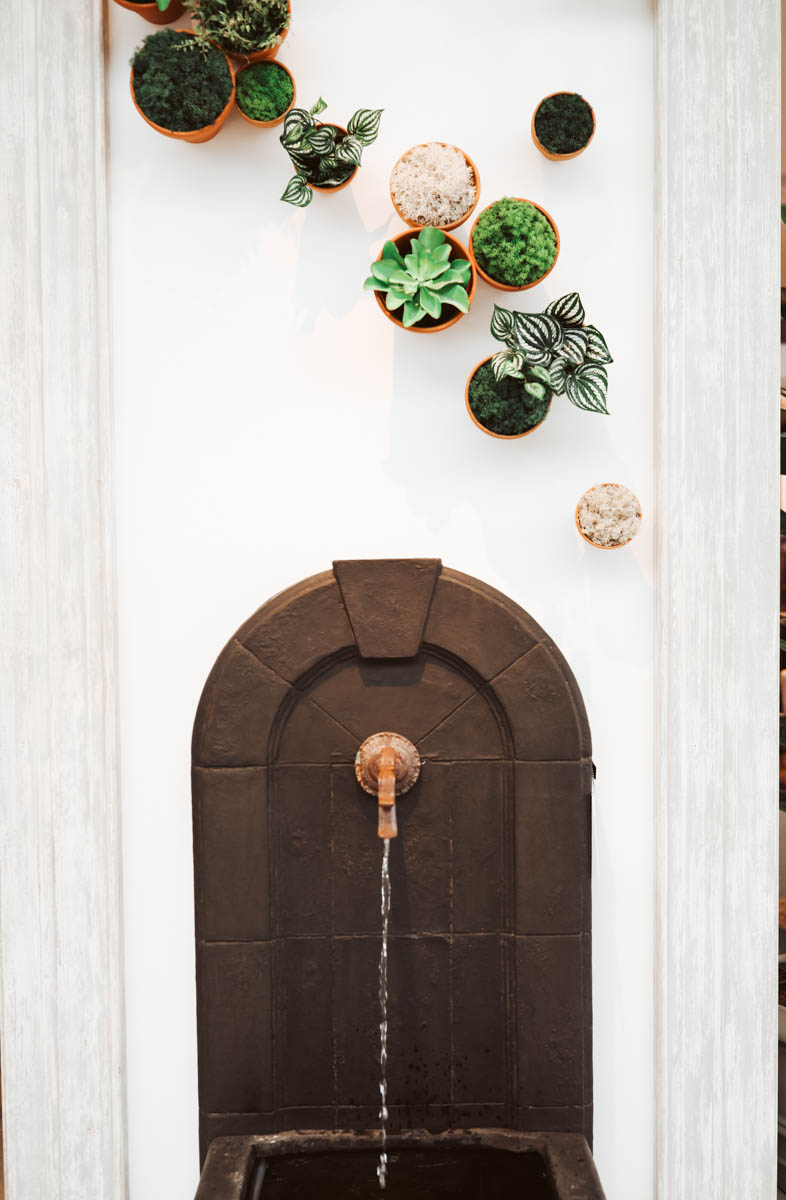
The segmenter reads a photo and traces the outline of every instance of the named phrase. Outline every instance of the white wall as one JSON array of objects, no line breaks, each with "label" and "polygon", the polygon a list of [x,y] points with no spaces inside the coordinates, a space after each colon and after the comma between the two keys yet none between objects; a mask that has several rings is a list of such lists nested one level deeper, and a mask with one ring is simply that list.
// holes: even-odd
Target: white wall
[{"label": "white wall", "polygon": [[[595,1154],[609,1200],[649,1200],[653,1193],[653,658],[653,17],[650,0],[560,0],[524,6],[519,1],[373,4],[365,0],[294,0],[294,25],[280,58],[294,71],[303,104],[325,95],[329,117],[344,123],[356,107],[385,107],[381,136],[352,187],[301,212],[278,202],[290,170],[275,133],[254,130],[234,115],[216,140],[197,147],[155,135],[134,112],[128,92],[128,58],[149,25],[110,3],[110,79],[114,364],[119,480],[121,695],[130,1145],[132,1200],[191,1196],[198,1174],[189,754],[191,724],[202,684],[220,648],[242,620],[273,593],[342,557],[427,555],[486,580],[523,605],[553,635],[577,674],[590,714],[598,770],[594,847]],[[393,329],[361,285],[385,236],[401,228],[387,196],[389,169],[403,149],[429,138],[453,141],[473,155],[483,179],[482,204],[509,193],[537,200],[555,216],[562,238],[561,259],[546,283],[510,301],[533,312],[564,291],[580,290],[590,319],[606,333],[612,354],[609,418],[580,412],[558,397],[544,428],[510,445],[481,435],[466,416],[463,387],[470,368],[495,348],[487,328],[496,293],[481,283],[472,313],[446,333],[422,338]],[[632,486],[645,507],[644,529],[632,547],[618,553],[595,552],[577,537],[572,510],[585,488],[608,479]],[[599,129],[589,152],[569,164],[549,164],[533,147],[528,128],[538,98],[560,88],[581,90],[595,105]]]}]

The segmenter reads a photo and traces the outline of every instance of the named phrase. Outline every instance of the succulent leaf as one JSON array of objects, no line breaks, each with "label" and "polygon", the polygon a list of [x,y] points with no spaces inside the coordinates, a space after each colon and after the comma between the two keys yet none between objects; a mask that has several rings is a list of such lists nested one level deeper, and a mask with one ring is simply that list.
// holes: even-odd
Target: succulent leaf
[{"label": "succulent leaf", "polygon": [[382,258],[395,260],[402,268],[404,265],[404,260],[397,248],[392,240],[388,240],[384,245],[382,253]]},{"label": "succulent leaf", "polygon": [[426,313],[424,309],[418,304],[410,299],[408,299],[404,306],[403,325],[408,328],[422,320]]},{"label": "succulent leaf", "polygon": [[442,303],[447,303],[459,309],[465,313],[469,310],[469,299],[465,288],[457,284],[451,286],[440,291],[439,295]]},{"label": "succulent leaf", "polygon": [[402,256],[393,242],[386,242],[381,258],[371,265],[371,277],[365,283],[365,288],[393,294],[393,300],[385,300],[390,310],[404,306],[403,320],[406,327],[416,324],[426,316],[439,320],[446,304],[465,312],[469,310],[469,297],[466,287],[471,275],[470,263],[464,259],[451,260],[452,246],[446,243],[444,232],[427,228],[410,238],[408,254]]},{"label": "succulent leaf", "polygon": [[440,318],[444,293],[438,294],[427,287],[423,285],[418,292],[418,299],[420,304],[425,310],[427,314],[436,319]]},{"label": "succulent leaf", "polygon": [[577,327],[583,325],[585,318],[585,312],[578,292],[572,292],[550,303],[545,309],[545,313],[556,318],[566,327]]},{"label": "succulent leaf", "polygon": [[402,274],[401,269],[395,260],[387,259],[383,258],[372,263],[371,268],[371,272],[374,277],[382,282],[400,282],[394,276]]},{"label": "succulent leaf", "polygon": [[389,311],[394,311],[407,303],[409,296],[403,291],[392,287],[388,289],[386,296],[386,306]]}]

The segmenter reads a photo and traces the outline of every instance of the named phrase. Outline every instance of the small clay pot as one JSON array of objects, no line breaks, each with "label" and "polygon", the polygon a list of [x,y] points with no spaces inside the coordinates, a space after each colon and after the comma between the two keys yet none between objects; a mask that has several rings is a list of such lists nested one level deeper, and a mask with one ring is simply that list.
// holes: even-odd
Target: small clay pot
[{"label": "small clay pot", "polygon": [[[629,545],[638,532],[624,542],[617,543],[613,545],[604,546],[592,541],[582,530],[579,520],[579,510],[582,500],[586,494],[585,491],[580,498],[575,511],[575,521],[579,534],[586,543],[595,549],[604,550],[612,550],[622,548]],[[608,486],[615,487],[621,487],[622,485],[606,481],[587,490],[591,491],[598,487]],[[638,520],[642,520],[642,513],[639,511]]]},{"label": "small clay pot", "polygon": [[[479,200],[481,186],[479,173],[475,163],[468,154],[459,148],[443,142],[438,143],[444,147],[449,145],[463,155],[474,175],[476,191],[475,201],[465,214],[458,219],[445,225],[435,226],[443,231],[451,231],[466,222],[475,210]],[[414,150],[430,143],[422,143],[405,152],[397,161],[391,173],[391,180],[389,186],[391,201],[396,212],[405,224],[416,229],[425,228],[420,223],[413,221],[406,216],[396,201],[392,189],[392,177],[399,162]]]},{"label": "small clay pot", "polygon": [[285,65],[277,61],[276,66],[288,75],[292,83],[293,89],[292,99],[288,107],[275,119],[268,121],[260,121],[249,116],[240,105],[237,98],[237,82],[244,71],[253,64],[249,63],[240,68],[235,77],[235,106],[239,114],[249,123],[259,128],[272,128],[282,123],[295,104],[296,100],[296,86],[294,77]]},{"label": "small clay pot", "polygon": [[577,93],[555,92],[541,99],[533,113],[531,125],[531,132],[533,141],[538,150],[548,159],[555,161],[565,161],[575,158],[586,150],[595,136],[596,124],[594,109],[585,101],[588,105],[592,114],[593,127],[591,135],[583,147],[573,152],[564,154],[556,154],[549,151],[540,141],[536,133],[535,122],[536,115],[544,101],[559,95],[571,95]]},{"label": "small clay pot", "polygon": [[[213,123],[198,130],[186,131],[172,131],[158,125],[149,119],[137,103],[134,91],[134,72],[132,67],[130,78],[130,87],[133,103],[139,113],[149,126],[166,137],[193,143],[200,143],[208,141],[215,137],[226,120],[233,106],[235,98],[235,77],[233,68],[229,59],[225,56],[232,82],[231,92],[224,108]],[[179,33],[187,33],[191,36],[196,36],[192,31],[184,30],[175,30]]]},{"label": "small clay pot", "polygon": [[473,248],[473,237],[475,229],[480,218],[493,204],[488,206],[478,215],[471,228],[469,239],[469,254],[478,273],[490,286],[503,291],[516,292],[528,290],[541,282],[549,275],[556,265],[560,251],[560,238],[558,229],[554,220],[548,211],[540,205],[532,201],[517,197],[510,197],[515,200],[530,204],[544,215],[551,225],[555,235],[556,243],[555,256],[552,264],[546,272],[536,280],[524,285],[509,285],[496,280],[485,272],[479,265],[475,256]]},{"label": "small clay pot", "polygon": [[278,43],[267,49],[255,51],[249,54],[229,49],[219,43],[215,43],[220,50],[229,56],[242,60],[245,66],[259,62],[274,59],[278,53],[289,32],[291,21],[291,0],[288,0],[288,12],[290,20],[286,27],[282,32],[281,39]]},{"label": "small clay pot", "polygon": [[[471,382],[480,367],[489,362],[493,356],[489,356],[476,364],[468,377],[465,392],[465,402],[468,413],[471,419],[478,428],[487,435],[502,440],[516,440],[528,436],[540,427],[545,421],[548,415],[548,411],[541,421],[518,434],[505,435],[499,434],[489,429],[478,420],[471,408],[469,392]],[[549,411],[551,404],[551,398],[549,404]]]},{"label": "small clay pot", "polygon": [[[451,309],[454,315],[438,322],[434,318],[426,317],[431,324],[421,324],[405,327],[402,319],[395,313],[387,309],[384,297],[385,293],[374,291],[375,298],[382,312],[398,327],[407,332],[422,333],[434,333],[449,328],[465,315],[460,309]],[[467,291],[470,307],[474,298],[476,287],[476,275],[472,261],[466,249],[458,239],[447,233],[446,238],[455,256],[470,262],[471,273]],[[391,239],[402,257],[409,252],[411,243],[418,233],[418,229],[410,229]],[[376,261],[380,261],[382,257],[381,251]]]},{"label": "small clay pot", "polygon": [[[345,181],[336,185],[320,185],[307,180],[312,190],[323,193],[332,194],[340,191],[349,185],[355,177],[359,169],[356,165]],[[348,132],[345,128],[338,125],[332,122],[322,122],[317,124],[317,128],[328,126],[347,136]]]},{"label": "small clay pot", "polygon": [[129,0],[114,0],[120,7],[136,13],[151,23],[158,25],[166,25],[180,18],[184,11],[184,6],[181,0],[171,0],[168,8],[164,12],[160,11],[156,3],[133,3]]}]

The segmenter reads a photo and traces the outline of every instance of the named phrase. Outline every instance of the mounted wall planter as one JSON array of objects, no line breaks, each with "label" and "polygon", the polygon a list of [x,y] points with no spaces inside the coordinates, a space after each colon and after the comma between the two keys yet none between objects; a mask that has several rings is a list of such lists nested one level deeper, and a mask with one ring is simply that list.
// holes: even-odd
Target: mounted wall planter
[{"label": "mounted wall planter", "polygon": [[559,232],[551,215],[541,206],[527,199],[506,197],[485,208],[476,219],[470,232],[469,249],[472,260],[480,276],[493,287],[507,291],[523,291],[533,287],[547,277],[556,264],[560,248]]},{"label": "mounted wall planter", "polygon": [[[476,275],[468,252],[458,239],[443,231],[428,227],[417,231],[406,231],[386,243],[371,269],[372,273],[365,283],[366,290],[372,290],[382,312],[397,326],[415,333],[433,333],[449,328],[468,312],[476,290]],[[444,257],[445,246],[450,248],[449,258]]]},{"label": "mounted wall planter", "polygon": [[[228,57],[214,47],[208,49],[209,60],[195,64],[201,73],[199,83],[210,82],[216,95],[221,84],[219,60],[226,66],[228,97],[212,121],[197,129],[172,129],[156,122],[145,112],[137,97],[137,85],[142,91],[143,79],[145,91],[149,91],[154,100],[170,91],[173,85],[172,63],[177,64],[173,71],[179,72],[180,66],[176,59],[168,61],[162,58],[160,62],[146,62],[144,53],[153,39],[167,38],[171,46],[182,37],[196,37],[192,32],[183,30],[163,30],[146,39],[134,56],[134,62],[144,62],[145,70],[132,68],[130,76],[130,87],[133,103],[145,122],[158,132],[167,137],[191,143],[200,143],[208,141],[215,137],[226,120],[233,106],[235,97],[235,82],[233,69]],[[189,85],[189,77],[185,73],[180,77],[175,76],[174,85],[180,84],[185,94]],[[185,60],[185,51],[174,50]],[[194,64],[184,62],[184,68]],[[208,71],[213,78],[208,80]]]},{"label": "mounted wall planter", "polygon": [[181,0],[170,0],[169,7],[162,11],[156,3],[134,3],[130,0],[113,0],[117,5],[137,14],[151,23],[158,25],[166,25],[180,18],[184,11],[184,6]]},{"label": "mounted wall planter", "polygon": [[575,519],[579,534],[589,545],[599,549],[616,549],[628,545],[641,529],[642,511],[638,500],[632,491],[620,484],[607,482],[590,489],[582,496],[576,508]]},{"label": "mounted wall planter", "polygon": [[430,226],[447,231],[457,228],[469,218],[477,206],[480,194],[480,177],[475,163],[462,149],[443,142],[431,142],[415,146],[400,157],[391,172],[390,187],[391,203],[404,223],[414,228]]},{"label": "mounted wall planter", "polygon": [[545,157],[554,161],[565,161],[575,158],[586,150],[595,135],[596,121],[594,110],[584,98],[577,93],[557,92],[543,98],[533,114],[531,131],[534,144]]},{"label": "mounted wall planter", "polygon": [[[516,433],[504,433],[495,431],[480,420],[473,410],[471,392],[472,384],[479,372],[487,372],[490,377],[492,356],[489,356],[476,365],[468,378],[465,391],[465,402],[469,416],[478,429],[489,436],[502,440],[515,440],[528,436],[541,426],[548,415],[553,397],[550,392],[547,400],[539,405],[541,409],[545,406],[544,413],[529,426]],[[519,399],[524,412],[524,402],[529,401],[528,411],[537,411],[534,401],[523,392],[523,384],[513,379],[506,379],[493,386],[498,388],[501,396],[514,391],[517,385],[522,393]],[[505,417],[498,417],[498,422],[502,423]]]},{"label": "mounted wall planter", "polygon": [[[237,73],[235,80],[235,106],[240,115],[250,124],[259,128],[273,128],[283,123],[288,112],[294,107],[296,100],[296,86],[293,74],[280,62],[269,62],[250,64],[241,68]],[[284,91],[279,80],[270,77],[278,75],[288,80],[291,87],[291,98],[283,109],[276,115],[268,119],[256,118],[246,108],[256,111],[262,111],[266,107],[275,107],[276,98]],[[263,85],[252,92],[247,86],[250,81]]]}]

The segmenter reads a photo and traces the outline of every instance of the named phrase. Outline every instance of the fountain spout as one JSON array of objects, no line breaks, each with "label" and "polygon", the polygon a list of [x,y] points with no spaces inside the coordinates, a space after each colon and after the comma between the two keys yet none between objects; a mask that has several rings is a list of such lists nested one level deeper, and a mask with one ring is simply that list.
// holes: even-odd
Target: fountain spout
[{"label": "fountain spout", "polygon": [[365,791],[376,796],[378,805],[378,837],[388,839],[397,836],[396,798],[409,790],[415,783],[419,775],[421,763],[416,747],[402,735],[386,732],[373,735],[363,742],[356,755],[355,768],[358,781]]}]

